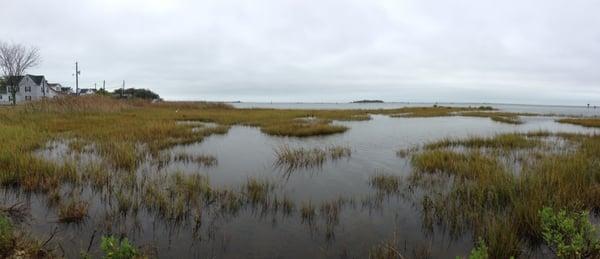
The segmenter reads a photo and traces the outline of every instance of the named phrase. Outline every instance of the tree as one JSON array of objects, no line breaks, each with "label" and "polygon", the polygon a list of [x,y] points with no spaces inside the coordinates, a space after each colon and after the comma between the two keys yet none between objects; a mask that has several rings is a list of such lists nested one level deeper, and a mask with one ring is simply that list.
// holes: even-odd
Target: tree
[{"label": "tree", "polygon": [[114,90],[114,94],[120,96],[130,96],[131,98],[135,98],[151,100],[160,99],[160,96],[157,94],[148,89],[143,89],[129,88],[124,90],[122,89],[118,89]]},{"label": "tree", "polygon": [[21,44],[11,44],[0,42],[0,68],[9,92],[12,97],[12,102],[14,106],[16,103],[16,94],[19,89],[19,83],[26,70],[27,70],[38,65],[40,61],[39,50],[34,47],[27,47]]},{"label": "tree", "polygon": [[0,94],[4,94],[7,93],[6,84],[6,80],[5,82],[4,78],[0,77]]}]

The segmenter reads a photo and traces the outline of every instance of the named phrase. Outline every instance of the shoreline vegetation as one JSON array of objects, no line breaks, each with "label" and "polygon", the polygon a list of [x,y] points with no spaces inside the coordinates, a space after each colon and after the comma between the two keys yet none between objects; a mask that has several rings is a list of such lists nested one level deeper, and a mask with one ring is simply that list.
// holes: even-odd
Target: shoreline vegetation
[{"label": "shoreline vegetation", "polygon": [[[286,137],[305,137],[344,133],[348,128],[333,121],[367,121],[372,114],[406,118],[450,116],[485,117],[501,123],[520,124],[520,117],[534,115],[496,112],[492,107],[415,107],[384,110],[307,110],[237,109],[222,103],[190,102],[151,102],[138,100],[120,100],[99,96],[83,96],[33,102],[0,110],[0,186],[21,193],[33,193],[47,196],[47,206],[54,210],[59,224],[79,224],[86,221],[92,208],[80,194],[87,188],[112,204],[110,215],[122,217],[146,213],[166,222],[194,222],[199,226],[207,213],[234,215],[244,208],[249,207],[262,213],[280,213],[284,215],[298,215],[312,227],[318,219],[326,223],[327,235],[332,235],[344,205],[354,204],[354,200],[344,198],[321,204],[307,202],[295,204],[287,197],[274,195],[276,185],[267,179],[250,178],[241,186],[226,189],[212,186],[205,175],[159,170],[171,161],[191,163],[206,167],[227,163],[210,154],[192,156],[184,153],[165,154],[165,150],[180,145],[199,142],[211,135],[226,134],[233,125],[257,126],[264,134]],[[406,159],[414,170],[407,179],[380,173],[369,178],[366,183],[377,191],[378,197],[397,195],[403,198],[412,198],[420,210],[424,230],[442,227],[452,236],[471,235],[478,246],[472,253],[498,258],[526,255],[529,250],[542,246],[563,248],[569,245],[572,249],[560,250],[567,257],[580,253],[598,257],[600,248],[590,234],[594,227],[586,222],[587,213],[599,213],[600,207],[600,137],[595,135],[533,132],[520,134],[506,134],[488,138],[446,139],[426,144],[422,148],[397,151],[398,159]],[[52,246],[54,234],[46,241],[38,241],[19,231],[19,223],[26,213],[14,206],[0,208],[0,256],[46,257],[59,249]],[[313,148],[296,148],[282,146],[275,150],[275,161],[290,170],[318,166],[328,161],[352,157],[350,147],[336,146]],[[113,233],[103,232],[102,251],[140,256],[141,251],[126,239],[113,237]],[[397,242],[389,241],[373,249],[372,258],[398,258]],[[66,160],[52,161],[39,156],[40,150],[60,150],[62,144]],[[563,119],[558,122],[582,125],[600,125],[596,119]],[[571,217],[576,218],[577,228],[570,233],[559,231]],[[571,242],[574,237],[584,237],[584,244]],[[417,188],[424,194],[420,197],[411,194]],[[79,159],[85,155],[95,159]]]},{"label": "shoreline vegetation", "polygon": [[380,100],[371,100],[366,99],[362,100],[353,101],[350,103],[384,103],[384,101]]},{"label": "shoreline vegetation", "polygon": [[562,123],[577,125],[586,127],[599,128],[600,128],[600,118],[564,118],[566,119],[561,119],[557,120],[557,122]]}]

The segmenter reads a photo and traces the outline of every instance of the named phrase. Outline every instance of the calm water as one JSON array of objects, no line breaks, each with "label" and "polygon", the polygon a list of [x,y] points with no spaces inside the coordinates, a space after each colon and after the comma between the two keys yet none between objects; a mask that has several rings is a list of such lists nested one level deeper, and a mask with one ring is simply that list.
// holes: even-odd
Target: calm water
[{"label": "calm water", "polygon": [[[60,231],[57,239],[67,251],[68,257],[77,257],[80,250],[85,250],[94,230],[124,233],[137,244],[155,248],[161,258],[327,258],[335,257],[366,258],[371,247],[394,236],[404,245],[403,252],[410,257],[412,252],[427,247],[434,258],[447,258],[467,254],[472,246],[472,238],[467,235],[452,240],[440,229],[430,233],[423,231],[419,211],[411,199],[393,196],[377,199],[376,191],[369,186],[369,177],[379,173],[406,175],[410,173],[409,161],[397,157],[395,151],[448,137],[490,136],[500,133],[545,130],[551,131],[592,133],[596,130],[571,125],[554,123],[554,117],[524,117],[523,125],[511,125],[494,122],[487,118],[451,117],[429,118],[392,118],[376,115],[370,121],[350,122],[335,122],[350,127],[346,133],[322,137],[296,138],[266,136],[258,128],[235,126],[225,135],[212,136],[199,143],[174,148],[169,152],[184,152],[192,154],[212,154],[218,158],[218,166],[208,168],[191,166],[187,164],[172,164],[167,170],[205,173],[213,186],[236,189],[250,177],[268,179],[276,184],[276,193],[291,199],[297,206],[308,201],[317,205],[342,198],[348,200],[341,208],[338,220],[331,222],[319,217],[312,223],[303,222],[298,212],[288,215],[263,213],[249,207],[234,215],[207,216],[198,235],[190,227],[165,224],[142,212],[136,218],[108,222],[103,215],[111,207],[84,189],[81,195],[93,204],[89,219],[82,225],[58,224],[55,209],[48,208],[44,197],[36,195],[15,197],[13,192],[5,192],[5,202],[17,200],[30,202],[33,218],[29,224],[33,232],[43,234],[41,240],[57,226]],[[326,147],[332,145],[342,145],[352,148],[352,157],[327,162],[320,168],[297,170],[289,172],[275,165],[275,149],[285,144],[295,147]],[[93,247],[98,246],[98,236]]]},{"label": "calm water", "polygon": [[[230,103],[237,108],[263,108],[286,109],[390,109],[406,107],[431,107],[435,103],[411,103],[392,102],[388,103]],[[589,109],[585,106],[562,106],[540,105],[505,104],[471,103],[436,103],[442,106],[452,106],[465,107],[470,106],[474,107],[485,106],[491,106],[501,111],[525,113],[548,114],[572,116],[585,116],[589,117],[596,116],[600,116],[600,107],[594,108],[592,105]]]}]

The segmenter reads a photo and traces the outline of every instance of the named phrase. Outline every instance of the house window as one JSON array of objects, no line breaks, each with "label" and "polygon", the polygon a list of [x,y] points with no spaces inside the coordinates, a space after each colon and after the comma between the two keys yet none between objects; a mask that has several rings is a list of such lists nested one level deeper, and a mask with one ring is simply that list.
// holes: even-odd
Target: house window
[{"label": "house window", "polygon": [[25,87],[25,92],[31,92],[31,87],[29,86],[30,87]]},{"label": "house window", "polygon": [[25,96],[25,100],[28,101],[32,100],[31,99],[31,96]]}]

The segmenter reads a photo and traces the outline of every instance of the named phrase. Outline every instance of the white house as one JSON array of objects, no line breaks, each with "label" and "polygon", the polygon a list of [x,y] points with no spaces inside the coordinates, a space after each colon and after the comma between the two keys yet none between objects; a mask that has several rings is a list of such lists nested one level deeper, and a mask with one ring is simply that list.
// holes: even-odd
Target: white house
[{"label": "white house", "polygon": [[90,88],[79,88],[78,95],[91,95],[96,94],[97,90],[98,89]]},{"label": "white house", "polygon": [[[65,92],[63,88],[60,84],[48,84],[44,76],[38,75],[26,75],[20,77],[19,86],[16,95],[16,102],[18,103],[26,101],[30,101],[37,100],[44,98],[54,98],[63,95],[68,94],[68,92]],[[8,87],[3,87],[5,88],[0,88],[0,105],[5,105],[12,104],[12,94],[8,91]]]}]

